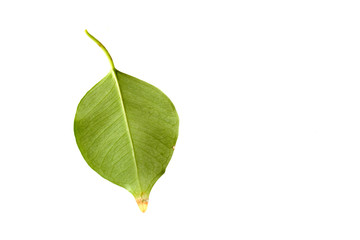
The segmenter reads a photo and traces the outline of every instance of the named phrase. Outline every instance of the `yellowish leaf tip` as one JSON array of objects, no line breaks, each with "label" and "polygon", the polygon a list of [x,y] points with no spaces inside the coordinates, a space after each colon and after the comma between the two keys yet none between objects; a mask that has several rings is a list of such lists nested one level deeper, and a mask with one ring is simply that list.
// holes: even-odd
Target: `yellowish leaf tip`
[{"label": "yellowish leaf tip", "polygon": [[148,205],[148,197],[147,199],[143,198],[137,198],[136,201],[138,205],[140,210],[141,210],[144,214],[147,209]]}]

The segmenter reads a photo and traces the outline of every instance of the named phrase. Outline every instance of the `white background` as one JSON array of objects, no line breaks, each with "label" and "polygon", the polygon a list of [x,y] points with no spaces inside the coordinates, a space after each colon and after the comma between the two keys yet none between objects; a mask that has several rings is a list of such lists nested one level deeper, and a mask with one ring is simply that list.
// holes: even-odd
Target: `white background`
[{"label": "white background", "polygon": [[[1,1],[0,6],[0,196],[0,239],[72,239],[287,239],[360,239],[360,6],[358,1],[305,0],[299,1],[155,1],[68,1],[24,1]],[[87,165],[77,148],[73,132],[73,120],[78,103],[85,93],[111,69],[102,50],[84,34],[86,28],[108,48],[118,69],[155,85],[167,94],[176,106],[180,119],[180,133],[175,152],[165,174],[155,185],[151,193],[148,211],[144,214],[140,212],[131,194],[102,178]]]}]

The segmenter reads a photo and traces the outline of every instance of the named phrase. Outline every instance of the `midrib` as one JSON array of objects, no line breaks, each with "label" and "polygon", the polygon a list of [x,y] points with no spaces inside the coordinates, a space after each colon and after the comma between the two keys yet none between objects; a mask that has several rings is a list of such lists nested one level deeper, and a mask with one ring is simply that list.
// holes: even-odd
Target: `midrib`
[{"label": "midrib", "polygon": [[112,69],[112,74],[114,77],[118,91],[122,108],[125,119],[126,127],[129,139],[130,139],[132,154],[135,166],[137,180],[139,187],[140,192],[138,193],[141,194],[142,192],[142,190],[141,185],[139,179],[138,168],[136,160],[135,151],[134,145],[130,129],[127,116],[125,109],[123,98],[120,88],[119,83],[116,72],[117,71],[116,69]]}]

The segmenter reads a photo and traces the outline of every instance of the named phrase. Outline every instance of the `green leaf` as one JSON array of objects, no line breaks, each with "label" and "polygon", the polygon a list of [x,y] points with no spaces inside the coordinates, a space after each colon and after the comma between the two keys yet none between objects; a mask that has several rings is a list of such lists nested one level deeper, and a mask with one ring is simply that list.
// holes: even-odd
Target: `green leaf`
[{"label": "green leaf", "polygon": [[84,158],[90,167],[103,177],[108,180],[128,190],[135,198],[141,211],[146,212],[150,191],[155,183],[164,173],[173,153],[178,135],[179,119],[174,106],[168,97],[157,88],[143,81],[115,69],[111,56],[103,45],[89,33],[85,31],[89,37],[95,41],[105,52],[111,64],[111,71],[91,89],[87,92],[78,105],[74,123],[74,130],[77,144]]}]

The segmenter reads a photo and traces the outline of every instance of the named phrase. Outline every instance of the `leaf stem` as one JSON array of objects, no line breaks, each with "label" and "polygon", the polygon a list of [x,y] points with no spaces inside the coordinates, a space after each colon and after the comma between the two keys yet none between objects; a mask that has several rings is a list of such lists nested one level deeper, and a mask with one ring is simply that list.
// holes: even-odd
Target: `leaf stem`
[{"label": "leaf stem", "polygon": [[111,65],[111,69],[114,70],[115,70],[115,67],[111,56],[107,50],[101,42],[99,41],[85,29],[85,33],[96,43],[97,43],[97,44],[105,53]]}]

